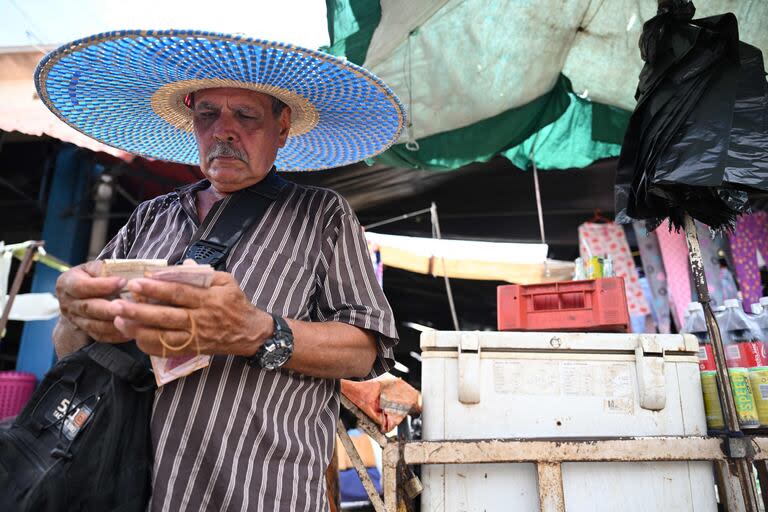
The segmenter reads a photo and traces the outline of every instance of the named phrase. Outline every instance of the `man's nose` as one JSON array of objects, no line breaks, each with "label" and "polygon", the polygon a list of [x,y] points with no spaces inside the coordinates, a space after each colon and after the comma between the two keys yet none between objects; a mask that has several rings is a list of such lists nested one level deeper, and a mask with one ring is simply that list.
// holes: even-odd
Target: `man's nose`
[{"label": "man's nose", "polygon": [[233,143],[237,140],[237,136],[236,131],[233,129],[231,121],[223,116],[217,121],[214,127],[213,136],[217,141]]},{"label": "man's nose", "polygon": [[227,142],[231,143],[235,141],[235,138],[233,134],[229,133],[222,132],[218,132],[213,135],[216,140],[220,142]]}]

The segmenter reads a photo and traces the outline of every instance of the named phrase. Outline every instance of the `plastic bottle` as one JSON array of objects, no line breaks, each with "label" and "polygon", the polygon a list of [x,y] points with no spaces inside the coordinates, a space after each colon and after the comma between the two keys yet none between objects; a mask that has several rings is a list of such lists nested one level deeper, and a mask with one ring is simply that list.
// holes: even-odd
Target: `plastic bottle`
[{"label": "plastic bottle", "polygon": [[753,318],[760,328],[763,334],[763,340],[764,342],[768,341],[766,338],[766,333],[768,333],[768,297],[761,297],[758,303],[751,304],[751,309],[753,314]]},{"label": "plastic bottle", "polygon": [[762,335],[756,322],[745,313],[739,301],[735,299],[729,299],[724,302],[725,309],[718,320],[722,335],[727,365],[740,425],[744,428],[753,428],[761,425],[768,426],[768,385],[764,400],[761,394],[760,381],[765,378],[768,384],[768,361],[761,339]]},{"label": "plastic bottle", "polygon": [[587,277],[583,259],[579,256],[574,262],[574,271],[573,280],[576,281],[585,280]]},{"label": "plastic bottle", "polygon": [[612,257],[610,255],[606,255],[603,261],[602,277],[606,278],[609,277],[614,277],[615,275],[613,261]]},{"label": "plastic bottle", "polygon": [[[750,370],[750,384],[751,384],[761,425],[765,426],[768,422],[768,363],[764,362],[762,367],[756,367]],[[762,297],[759,302],[751,306],[753,314],[751,318],[760,330],[760,339],[762,342],[762,355],[766,356],[766,345],[768,342],[768,297]]]},{"label": "plastic bottle", "polygon": [[717,388],[716,366],[711,343],[707,331],[702,305],[697,302],[691,302],[688,307],[683,331],[696,336],[699,344],[699,364],[701,383],[708,430],[720,430],[725,428],[725,424]]}]

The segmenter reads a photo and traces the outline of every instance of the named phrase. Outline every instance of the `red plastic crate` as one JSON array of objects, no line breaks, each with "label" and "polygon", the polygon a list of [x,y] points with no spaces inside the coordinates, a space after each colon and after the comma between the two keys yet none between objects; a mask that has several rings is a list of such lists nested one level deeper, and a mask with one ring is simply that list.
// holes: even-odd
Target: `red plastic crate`
[{"label": "red plastic crate", "polygon": [[628,332],[630,323],[623,277],[615,277],[592,280],[530,285],[506,285],[497,287],[498,331],[593,331]]}]

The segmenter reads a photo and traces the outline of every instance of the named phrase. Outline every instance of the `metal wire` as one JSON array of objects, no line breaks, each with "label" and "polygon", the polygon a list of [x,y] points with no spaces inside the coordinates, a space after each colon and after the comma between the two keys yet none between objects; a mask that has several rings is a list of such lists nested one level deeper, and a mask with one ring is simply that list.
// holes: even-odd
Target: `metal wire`
[{"label": "metal wire", "polygon": [[[447,272],[444,256],[440,256],[442,267],[442,271],[449,303],[450,310],[455,331],[461,331],[457,315],[453,296],[450,281]],[[431,217],[433,233],[433,237],[441,241],[441,234],[436,204],[433,202],[431,206]]]},{"label": "metal wire", "polygon": [[366,230],[373,229],[373,228],[392,223],[431,212],[432,208],[426,208],[424,209],[408,213],[369,224],[363,227]]}]

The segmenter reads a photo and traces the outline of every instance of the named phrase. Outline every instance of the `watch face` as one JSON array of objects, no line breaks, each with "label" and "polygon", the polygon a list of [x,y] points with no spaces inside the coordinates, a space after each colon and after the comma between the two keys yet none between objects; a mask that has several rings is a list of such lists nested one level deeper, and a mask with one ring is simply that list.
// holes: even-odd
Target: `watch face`
[{"label": "watch face", "polygon": [[263,368],[272,370],[281,367],[289,359],[292,354],[292,347],[278,346],[271,351],[266,351],[262,356],[261,361],[261,365]]},{"label": "watch face", "polygon": [[293,352],[293,345],[292,336],[288,335],[282,335],[279,334],[270,340],[264,345],[264,349],[259,362],[262,367],[266,369],[273,370],[284,365],[291,356]]}]

